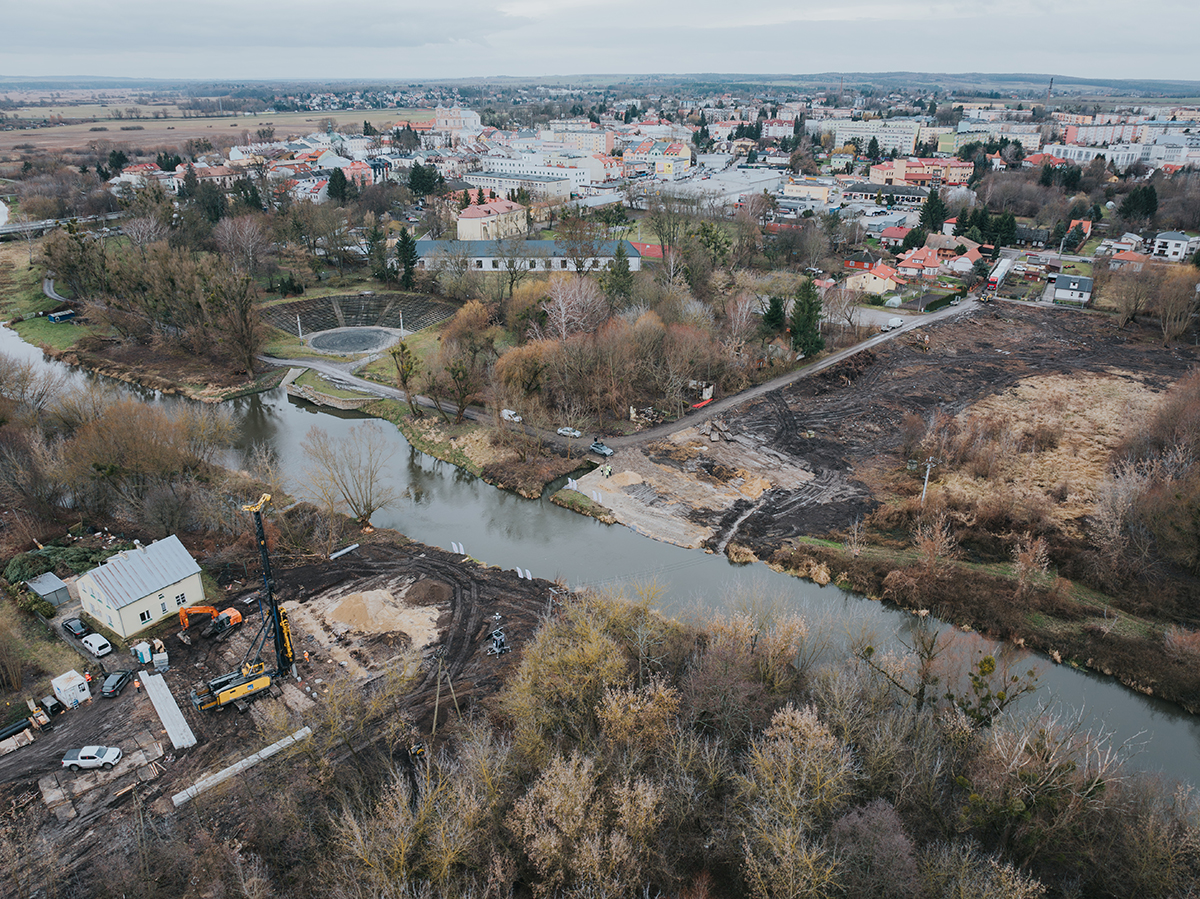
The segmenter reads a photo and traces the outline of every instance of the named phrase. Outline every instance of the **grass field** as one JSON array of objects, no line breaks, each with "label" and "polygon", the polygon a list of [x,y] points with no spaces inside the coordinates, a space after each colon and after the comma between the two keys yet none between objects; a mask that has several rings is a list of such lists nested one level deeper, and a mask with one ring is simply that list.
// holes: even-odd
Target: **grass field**
[{"label": "grass field", "polygon": [[[350,127],[361,129],[364,120],[381,129],[389,127],[399,120],[424,121],[433,117],[433,111],[425,109],[346,110],[326,112],[290,112],[270,114],[263,113],[211,118],[181,118],[173,107],[175,117],[163,119],[118,120],[112,117],[113,111],[132,104],[119,104],[107,109],[90,105],[79,107],[54,107],[67,119],[107,112],[107,118],[97,114],[100,121],[32,129],[0,132],[0,153],[9,154],[18,147],[44,150],[82,148],[94,141],[101,140],[147,150],[162,145],[182,144],[189,139],[206,137],[213,142],[241,142],[243,130],[252,134],[260,128],[274,127],[276,140],[313,133],[323,119],[333,119],[337,128]],[[16,114],[40,118],[51,116],[51,108],[27,107]],[[122,126],[141,125],[141,130],[121,131]],[[91,131],[97,127],[105,127],[107,131]]]}]

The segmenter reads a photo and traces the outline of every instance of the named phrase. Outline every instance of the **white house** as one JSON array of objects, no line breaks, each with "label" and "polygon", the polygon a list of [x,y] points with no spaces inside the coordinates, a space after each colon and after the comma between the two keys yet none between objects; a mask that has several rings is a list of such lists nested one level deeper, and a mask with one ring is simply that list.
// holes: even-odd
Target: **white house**
[{"label": "white house", "polygon": [[1155,239],[1152,255],[1157,259],[1171,261],[1180,261],[1195,253],[1200,247],[1200,237],[1190,237],[1186,234],[1181,232],[1160,232]]},{"label": "white house", "polygon": [[176,536],[172,535],[149,545],[119,553],[79,577],[77,583],[83,610],[99,622],[123,637],[127,637],[174,613],[182,606],[203,603],[205,598],[200,568]]},{"label": "white house", "polygon": [[1054,293],[1054,302],[1064,302],[1084,305],[1090,301],[1093,288],[1093,282],[1091,278],[1067,274],[1059,274],[1055,276]]}]

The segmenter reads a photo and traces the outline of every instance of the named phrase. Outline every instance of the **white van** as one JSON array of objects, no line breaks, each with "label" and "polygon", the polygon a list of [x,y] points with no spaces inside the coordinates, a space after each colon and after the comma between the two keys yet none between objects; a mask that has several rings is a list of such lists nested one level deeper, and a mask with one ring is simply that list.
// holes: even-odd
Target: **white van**
[{"label": "white van", "polygon": [[904,324],[904,319],[897,317],[892,317],[881,327],[881,331],[886,332],[892,330],[901,328]]},{"label": "white van", "polygon": [[515,411],[510,409],[501,409],[501,418],[506,421],[517,423],[521,423],[523,420],[521,416]]},{"label": "white van", "polygon": [[82,644],[96,657],[101,657],[112,652],[112,645],[102,635],[94,633],[86,636],[81,640]]}]

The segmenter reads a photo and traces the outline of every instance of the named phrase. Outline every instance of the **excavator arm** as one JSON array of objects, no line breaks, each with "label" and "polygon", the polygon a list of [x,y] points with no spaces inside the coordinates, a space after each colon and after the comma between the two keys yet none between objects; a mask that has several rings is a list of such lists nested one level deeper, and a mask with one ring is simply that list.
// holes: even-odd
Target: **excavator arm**
[{"label": "excavator arm", "polygon": [[203,614],[209,616],[210,620],[215,620],[219,614],[217,609],[213,607],[201,606],[194,606],[192,607],[181,607],[179,610],[179,618],[181,627],[186,630],[190,627],[189,620],[191,616]]}]

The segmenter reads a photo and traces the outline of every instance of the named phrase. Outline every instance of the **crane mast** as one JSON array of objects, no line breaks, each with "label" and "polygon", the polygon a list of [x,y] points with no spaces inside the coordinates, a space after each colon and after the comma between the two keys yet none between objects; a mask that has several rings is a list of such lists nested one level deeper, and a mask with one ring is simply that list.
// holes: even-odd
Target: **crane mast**
[{"label": "crane mast", "polygon": [[263,494],[256,504],[243,506],[243,510],[252,513],[255,521],[256,535],[262,566],[263,587],[272,626],[272,635],[277,661],[277,674],[288,672],[294,673],[295,652],[286,611],[279,605],[275,592],[275,584],[271,566],[261,511],[271,498],[270,494]]}]

